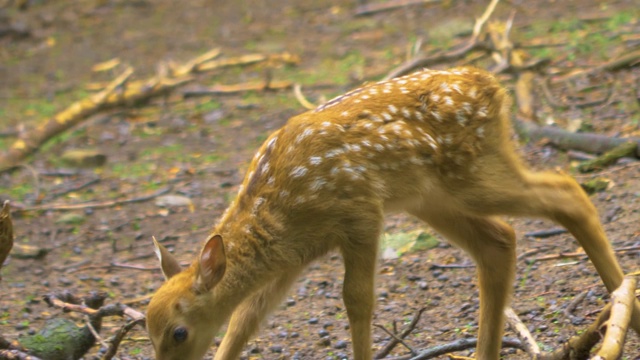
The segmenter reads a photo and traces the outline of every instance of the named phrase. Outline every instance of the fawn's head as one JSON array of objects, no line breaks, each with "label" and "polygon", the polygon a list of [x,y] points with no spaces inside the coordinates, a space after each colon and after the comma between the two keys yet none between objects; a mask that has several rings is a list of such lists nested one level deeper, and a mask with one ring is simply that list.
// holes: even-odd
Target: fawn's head
[{"label": "fawn's head", "polygon": [[156,250],[166,282],[160,287],[150,302],[147,312],[147,328],[158,360],[197,360],[202,358],[208,350],[215,334],[222,325],[226,319],[226,311],[218,312],[215,306],[215,288],[222,278],[226,267],[226,260],[224,248],[221,236],[213,235],[207,241],[196,261],[189,268],[182,270],[177,260],[160,244],[154,239]]}]

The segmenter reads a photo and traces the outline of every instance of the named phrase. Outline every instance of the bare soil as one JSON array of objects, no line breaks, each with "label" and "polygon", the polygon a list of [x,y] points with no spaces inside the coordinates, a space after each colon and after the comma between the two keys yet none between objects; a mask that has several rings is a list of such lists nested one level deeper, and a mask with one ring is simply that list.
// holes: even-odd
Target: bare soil
[{"label": "bare soil", "polygon": [[[38,330],[47,319],[60,316],[83,320],[78,316],[47,308],[40,296],[63,288],[81,296],[93,290],[108,291],[112,302],[125,302],[142,311],[163,280],[152,251],[151,236],[155,236],[186,262],[191,260],[210,229],[236,192],[252,154],[266,137],[293,115],[304,111],[290,92],[263,92],[221,97],[183,100],[178,94],[144,107],[99,116],[51,142],[21,170],[0,176],[0,197],[25,206],[108,200],[146,195],[170,186],[170,193],[190,197],[195,211],[185,207],[157,207],[153,200],[99,209],[14,213],[15,242],[50,249],[46,256],[34,260],[11,257],[2,272],[0,299],[0,333],[9,339]],[[135,68],[139,77],[153,75],[160,60],[186,61],[216,46],[227,56],[288,51],[301,57],[300,66],[233,68],[201,79],[201,84],[259,81],[268,73],[275,79],[300,81],[309,100],[319,102],[366,81],[376,79],[404,60],[417,39],[422,39],[425,52],[460,42],[486,5],[484,1],[444,1],[438,5],[409,7],[364,18],[353,18],[356,1],[293,0],[189,1],[58,1],[39,1],[23,12],[5,10],[10,22],[27,27],[29,37],[7,36],[0,38],[0,132],[26,129],[87,93],[86,83],[109,80],[115,73],[97,74],[90,71],[93,65],[116,57]],[[477,335],[478,313],[477,285],[473,267],[444,268],[437,265],[472,264],[467,254],[443,242],[432,250],[407,253],[395,260],[380,260],[375,323],[391,329],[404,327],[420,307],[427,307],[419,324],[405,342],[417,350]],[[609,298],[591,263],[583,257],[534,262],[535,257],[581,251],[572,237],[566,233],[538,240],[523,234],[555,227],[551,222],[531,219],[508,219],[518,232],[518,270],[512,305],[544,349],[554,349],[592,322]],[[271,317],[246,348],[245,359],[342,359],[351,356],[348,322],[341,298],[342,262],[336,253],[316,261],[292,288],[286,302]],[[633,1],[546,1],[501,3],[494,17],[503,20],[515,9],[515,35],[534,29],[541,31],[520,41],[577,41],[577,47],[552,47],[548,55],[564,67],[584,67],[613,58],[622,45],[605,37],[604,48],[580,42],[579,27],[631,13],[632,20],[621,25],[625,32],[640,33],[637,3]],[[579,176],[581,182],[597,175],[611,180],[609,189],[592,195],[614,249],[640,245],[640,166],[628,162],[595,175]],[[564,125],[563,119],[580,120],[598,132],[614,135],[637,135],[640,112],[635,88],[640,84],[640,67],[608,74],[616,93],[608,104],[587,109],[551,109],[541,103],[540,115]],[[107,165],[61,177],[59,155],[68,148],[96,148],[108,157]],[[522,155],[535,168],[555,168],[572,172],[567,155],[542,143],[522,145]],[[144,329],[133,330],[117,354],[122,359],[153,359],[153,352]],[[398,234],[424,226],[405,215],[389,216],[385,231]],[[627,272],[640,270],[640,250],[619,252],[619,260]],[[640,359],[640,337],[630,334],[623,359]],[[123,319],[109,319],[101,332],[106,339],[123,324]],[[569,319],[563,311],[575,296],[588,291]],[[380,349],[390,337],[375,327],[373,347]],[[521,351],[503,350],[504,359],[526,359]],[[60,218],[72,212],[80,219],[70,223]],[[62,193],[92,179],[98,179],[82,189]],[[449,37],[441,41],[436,29],[448,29]],[[0,137],[0,149],[6,148],[13,138]],[[392,355],[406,354],[408,350],[399,344]],[[552,23],[570,24],[558,31]],[[473,357],[472,349],[456,354]],[[502,77],[508,87],[513,85],[509,76]],[[138,270],[113,264],[135,265]]]}]

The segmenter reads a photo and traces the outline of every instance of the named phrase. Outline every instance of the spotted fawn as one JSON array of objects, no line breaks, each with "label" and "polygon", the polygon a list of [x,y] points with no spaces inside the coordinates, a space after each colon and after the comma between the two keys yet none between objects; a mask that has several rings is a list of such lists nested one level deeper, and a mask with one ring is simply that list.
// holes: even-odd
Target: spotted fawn
[{"label": "spotted fawn", "polygon": [[[194,360],[203,358],[219,328],[229,319],[227,332],[215,355],[216,360],[237,359],[250,336],[255,333],[266,315],[278,305],[300,273],[312,261],[336,248],[343,255],[345,270],[343,297],[349,319],[354,359],[372,360],[371,324],[374,307],[374,281],[385,212],[404,211],[422,220],[454,244],[468,252],[477,265],[480,302],[477,359],[498,360],[504,324],[503,310],[508,304],[514,280],[516,259],[514,230],[499,215],[543,217],[563,225],[574,235],[591,259],[609,292],[621,284],[623,274],[601,225],[595,208],[577,183],[568,176],[551,172],[535,173],[525,168],[513,150],[509,120],[510,98],[492,75],[477,68],[457,68],[446,71],[426,70],[391,80],[368,84],[336,98],[311,111],[291,118],[285,126],[271,134],[256,154],[236,198],[207,239],[198,257],[183,271],[173,256],[160,244],[154,243],[166,281],[149,302],[147,325],[158,360]],[[631,327],[640,332],[640,302],[636,300]]]}]

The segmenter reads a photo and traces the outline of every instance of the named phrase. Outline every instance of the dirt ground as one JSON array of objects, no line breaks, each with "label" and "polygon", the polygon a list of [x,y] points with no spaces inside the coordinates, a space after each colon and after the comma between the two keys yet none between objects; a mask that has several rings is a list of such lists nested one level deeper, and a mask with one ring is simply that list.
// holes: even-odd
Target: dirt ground
[{"label": "dirt ground", "polygon": [[[190,198],[194,207],[158,207],[153,200],[102,208],[67,211],[44,210],[14,213],[16,243],[49,249],[47,254],[37,259],[10,258],[3,269],[0,290],[0,334],[11,339],[40,329],[47,319],[62,316],[82,321],[81,317],[46,307],[40,296],[63,288],[81,296],[96,289],[109,292],[109,302],[124,302],[142,311],[163,280],[152,250],[151,237],[155,236],[186,262],[191,260],[210,229],[237,191],[251,156],[268,134],[285,123],[287,118],[304,110],[289,90],[183,100],[179,93],[141,108],[100,115],[50,142],[20,170],[0,176],[0,200],[8,199],[20,206],[65,204],[139,197],[161,190]],[[292,0],[188,1],[167,0],[41,1],[20,12],[9,6],[0,15],[15,31],[0,38],[0,151],[11,144],[14,131],[23,131],[88,93],[87,84],[111,79],[119,72],[95,73],[91,69],[94,64],[115,58],[134,67],[139,78],[155,74],[159,61],[184,61],[218,46],[226,58],[251,53],[289,52],[302,58],[298,66],[232,68],[200,79],[199,84],[235,84],[271,78],[301,82],[306,96],[316,104],[369,80],[377,79],[404,60],[418,40],[426,53],[460,43],[486,5],[486,1],[443,1],[435,5],[418,5],[365,17],[353,17],[357,1]],[[478,297],[474,270],[470,263],[467,254],[443,242],[431,250],[409,252],[396,259],[380,259],[375,324],[402,329],[421,307],[427,307],[418,325],[405,342],[417,350],[477,335]],[[545,238],[528,237],[523,234],[556,227],[546,220],[509,219],[518,233],[518,270],[512,306],[545,350],[552,350],[589,325],[609,298],[591,263],[583,257],[532,262],[542,256],[581,251],[571,235],[561,234]],[[587,67],[609,60],[626,48],[619,34],[640,34],[640,12],[635,1],[546,1],[514,1],[501,3],[493,17],[504,21],[515,9],[514,34],[518,41],[565,44],[532,50],[532,56],[550,57],[558,68]],[[352,355],[345,309],[341,300],[342,266],[340,255],[332,254],[314,263],[292,287],[286,301],[270,318],[246,348],[245,359],[345,359]],[[595,174],[577,176],[581,182],[598,176],[610,180],[609,188],[592,196],[614,248],[635,247],[635,251],[620,251],[617,256],[626,272],[640,271],[640,166],[630,160]],[[564,126],[577,123],[584,129],[610,135],[638,136],[640,67],[607,74],[614,93],[606,104],[585,109],[554,109],[539,103],[539,118]],[[573,161],[563,152],[539,142],[522,145],[524,159],[534,168],[556,168],[572,173]],[[60,160],[61,153],[72,148],[95,148],[108,158],[102,168],[69,171]],[[119,359],[153,359],[152,347],[144,330],[135,329],[120,347]],[[389,216],[384,232],[395,234],[423,228],[416,220],[404,215]],[[640,359],[640,336],[630,334],[623,359]],[[109,318],[101,333],[107,339],[125,322],[120,318]],[[374,327],[374,349],[382,348],[390,336]],[[575,296],[588,291],[569,317],[563,313]],[[525,353],[510,349],[503,350],[504,359],[526,359]],[[602,25],[602,38],[592,38],[591,29]],[[407,354],[407,349],[398,344],[391,356]],[[514,79],[507,75],[500,77],[511,88]],[[473,357],[472,349],[455,353]],[[99,345],[89,353],[100,354]]]}]

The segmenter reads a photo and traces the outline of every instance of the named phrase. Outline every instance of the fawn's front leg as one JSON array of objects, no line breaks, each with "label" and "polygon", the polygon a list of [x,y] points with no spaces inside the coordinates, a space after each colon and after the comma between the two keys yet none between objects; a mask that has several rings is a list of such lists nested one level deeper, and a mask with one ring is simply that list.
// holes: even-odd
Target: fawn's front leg
[{"label": "fawn's front leg", "polygon": [[478,270],[480,301],[479,334],[476,358],[480,360],[498,360],[504,327],[504,318],[503,311],[508,304],[515,277],[515,265],[516,261],[515,246],[515,234],[511,226],[502,221],[492,217],[477,217],[455,212],[449,212],[445,209],[439,208],[435,210],[425,208],[410,212],[429,224],[437,231],[453,243],[469,253],[476,262]]},{"label": "fawn's front leg", "polygon": [[249,339],[258,329],[261,323],[268,314],[280,303],[292,284],[298,277],[300,270],[296,269],[285,273],[275,280],[268,284],[246,299],[238,306],[232,315],[227,331],[220,346],[215,355],[215,360],[233,360],[238,359],[244,347]]},{"label": "fawn's front leg", "polygon": [[343,288],[343,300],[347,311],[350,327],[354,357],[355,360],[372,360],[371,326],[374,304],[374,285],[377,262],[377,241],[379,234],[372,235],[356,245],[350,243],[341,248],[345,266],[345,274]]}]

